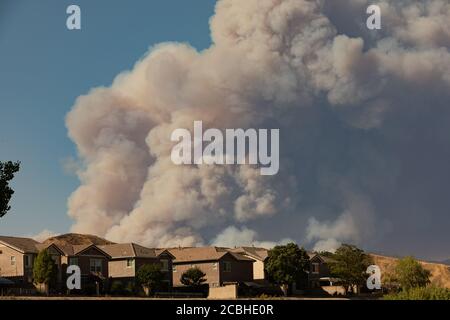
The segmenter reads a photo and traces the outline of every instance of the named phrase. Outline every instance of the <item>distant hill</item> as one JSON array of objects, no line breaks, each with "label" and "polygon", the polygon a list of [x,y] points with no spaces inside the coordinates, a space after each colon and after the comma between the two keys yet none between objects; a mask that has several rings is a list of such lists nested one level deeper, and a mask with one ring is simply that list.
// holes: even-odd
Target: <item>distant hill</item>
[{"label": "distant hill", "polygon": [[450,259],[446,259],[448,260],[441,261],[440,263],[448,265],[450,265]]},{"label": "distant hill", "polygon": [[[423,267],[431,272],[431,282],[436,285],[442,287],[450,288],[450,266],[442,263],[434,263],[422,261],[418,261],[423,265]],[[398,258],[383,256],[375,254],[371,254],[375,264],[379,266],[381,270],[382,274],[392,272],[398,260]]]},{"label": "distant hill", "polygon": [[69,233],[61,235],[52,237],[45,240],[44,243],[70,244],[73,245],[83,245],[90,244],[101,245],[114,244],[114,242],[109,241],[100,237],[93,235],[83,234]]}]

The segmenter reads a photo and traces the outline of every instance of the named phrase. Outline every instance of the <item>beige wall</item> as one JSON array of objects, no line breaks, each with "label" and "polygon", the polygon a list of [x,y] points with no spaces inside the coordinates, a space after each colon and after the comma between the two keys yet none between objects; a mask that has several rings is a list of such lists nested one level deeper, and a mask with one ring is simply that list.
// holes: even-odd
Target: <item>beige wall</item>
[{"label": "beige wall", "polygon": [[[110,260],[108,264],[109,277],[116,278],[131,278],[135,277],[137,272],[142,265],[146,264],[151,264],[160,262],[158,258],[133,258],[134,262],[133,266],[127,268],[127,258],[120,258],[122,259]],[[172,286],[172,261],[170,257],[164,255],[160,258],[168,260],[168,271],[163,271],[164,275],[164,281],[168,282],[168,286]]]},{"label": "beige wall", "polygon": [[230,284],[232,285],[228,285],[221,287],[210,287],[209,292],[208,299],[236,299],[238,296],[238,292],[237,285],[235,284]]},{"label": "beige wall", "polygon": [[255,261],[253,264],[253,279],[257,280],[261,280],[265,279],[264,264],[265,263],[259,260],[255,260]]},{"label": "beige wall", "polygon": [[127,259],[122,259],[118,260],[110,260],[108,263],[109,272],[109,276],[113,278],[132,277],[136,276],[135,275],[135,266],[127,267]]},{"label": "beige wall", "polygon": [[342,286],[323,286],[320,288],[329,294],[332,295],[346,295],[346,291],[344,287]]},{"label": "beige wall", "polygon": [[[195,266],[201,269],[206,275],[206,283],[211,287],[219,286],[226,282],[236,282],[253,281],[253,261],[238,261],[228,254],[227,256],[222,257],[220,261],[197,262],[183,263],[177,263],[173,265],[176,266],[176,272],[173,272],[173,282],[174,286],[178,286],[182,285],[180,279],[181,275],[187,270]],[[231,271],[229,272],[224,271],[223,263],[227,261],[231,263]]]},{"label": "beige wall", "polygon": [[[0,245],[0,251],[2,252],[0,255],[0,277],[13,277],[24,276],[24,256],[23,254],[4,245]],[[15,256],[15,265],[11,265],[11,257]]]},{"label": "beige wall", "polygon": [[[220,282],[219,263],[217,262],[193,262],[191,263],[173,264],[176,269],[173,273],[173,285],[178,286],[182,285],[180,279],[181,275],[190,268],[195,266],[201,269],[206,275],[205,277],[207,281],[205,282],[211,286],[219,286]],[[216,263],[216,269],[214,269],[214,263]]]}]

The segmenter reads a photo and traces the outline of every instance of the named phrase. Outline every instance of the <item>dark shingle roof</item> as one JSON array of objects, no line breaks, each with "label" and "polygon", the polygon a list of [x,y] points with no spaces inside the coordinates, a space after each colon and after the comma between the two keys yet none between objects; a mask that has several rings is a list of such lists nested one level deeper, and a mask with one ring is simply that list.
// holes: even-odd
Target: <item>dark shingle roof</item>
[{"label": "dark shingle roof", "polygon": [[264,248],[254,247],[247,247],[243,246],[245,247],[240,247],[232,249],[230,249],[230,252],[238,253],[247,255],[253,258],[261,261],[265,261],[265,260],[268,256],[268,250]]},{"label": "dark shingle roof", "polygon": [[113,258],[132,258],[136,257],[147,258],[156,258],[158,254],[155,249],[145,247],[138,245],[134,243],[126,243],[124,244],[116,244],[97,246],[102,250],[108,254]]},{"label": "dark shingle roof", "polygon": [[39,244],[40,243],[30,238],[15,237],[7,236],[0,236],[0,242],[1,242],[7,246],[8,246],[23,253],[37,253],[38,251],[37,247],[35,246]]},{"label": "dark shingle roof", "polygon": [[171,248],[167,250],[175,257],[175,263],[180,262],[203,261],[215,261],[219,260],[226,255],[229,254],[237,260],[244,261],[254,261],[238,253],[230,252],[227,248],[215,247],[188,247],[186,248]]}]

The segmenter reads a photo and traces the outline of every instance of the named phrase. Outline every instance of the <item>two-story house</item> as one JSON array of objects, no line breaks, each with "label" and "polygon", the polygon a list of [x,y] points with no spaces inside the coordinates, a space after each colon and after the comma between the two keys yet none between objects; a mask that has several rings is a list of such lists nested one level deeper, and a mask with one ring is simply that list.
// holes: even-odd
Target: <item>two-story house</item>
[{"label": "two-story house", "polygon": [[17,283],[25,286],[32,283],[33,262],[38,252],[38,248],[36,247],[39,243],[33,239],[18,237],[0,236],[0,276],[12,280]]},{"label": "two-story house", "polygon": [[235,283],[252,281],[253,277],[253,266],[254,260],[238,253],[230,252],[227,248],[211,247],[193,247],[185,248],[184,247],[167,249],[176,258],[173,262],[173,285],[178,286],[182,285],[180,279],[182,274],[190,268],[197,267],[205,273],[206,283],[211,287],[220,286],[227,283]]},{"label": "two-story house", "polygon": [[251,247],[245,246],[247,247],[241,247],[230,249],[230,252],[238,253],[250,259],[254,260],[253,267],[253,280],[260,281],[267,280],[267,277],[265,269],[265,264],[268,257],[268,249],[257,247]]},{"label": "two-story house", "polygon": [[98,246],[111,257],[108,262],[109,277],[113,279],[122,281],[125,285],[130,282],[135,283],[135,278],[139,268],[146,264],[159,264],[164,275],[163,283],[165,283],[166,290],[172,287],[172,261],[174,257],[169,251],[144,247],[134,243],[126,243],[124,244],[114,244]]}]

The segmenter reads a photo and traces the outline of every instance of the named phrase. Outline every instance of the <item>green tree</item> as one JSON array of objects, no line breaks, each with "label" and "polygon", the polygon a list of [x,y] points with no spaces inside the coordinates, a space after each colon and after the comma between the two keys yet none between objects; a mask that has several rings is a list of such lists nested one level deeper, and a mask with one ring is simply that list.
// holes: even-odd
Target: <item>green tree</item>
[{"label": "green tree", "polygon": [[182,274],[180,280],[182,284],[187,286],[198,287],[205,283],[206,281],[205,277],[206,275],[202,270],[197,267],[195,267],[187,270]]},{"label": "green tree", "polygon": [[394,276],[399,285],[402,290],[408,290],[414,288],[423,287],[427,286],[430,282],[430,277],[431,273],[422,266],[417,260],[412,257],[406,257],[400,260],[399,260],[394,270]]},{"label": "green tree", "polygon": [[57,273],[57,268],[56,264],[47,250],[43,250],[39,252],[39,253],[34,262],[33,269],[33,274],[34,282],[38,284],[43,285],[45,289],[44,289],[47,294],[49,287],[56,279]]},{"label": "green tree", "polygon": [[9,182],[14,178],[14,174],[19,171],[20,167],[20,162],[10,162],[12,161],[4,162],[0,162],[0,217],[3,217],[10,209],[9,202],[14,192],[9,185]]},{"label": "green tree", "polygon": [[149,295],[151,291],[159,288],[165,275],[161,271],[161,265],[156,263],[152,264],[145,264],[140,267],[136,275],[137,280],[139,284],[143,287],[147,295]]},{"label": "green tree", "polygon": [[288,243],[290,244],[276,246],[268,252],[268,257],[265,268],[269,279],[282,287],[284,295],[287,295],[289,286],[300,279],[306,277],[306,272],[309,267],[309,257],[305,249],[301,248],[296,243]]},{"label": "green tree", "polygon": [[353,245],[343,244],[336,251],[332,256],[333,261],[329,263],[330,270],[333,276],[340,278],[345,288],[356,286],[357,289],[366,283],[368,275],[366,273],[368,266],[372,264],[372,259],[362,250]]}]

